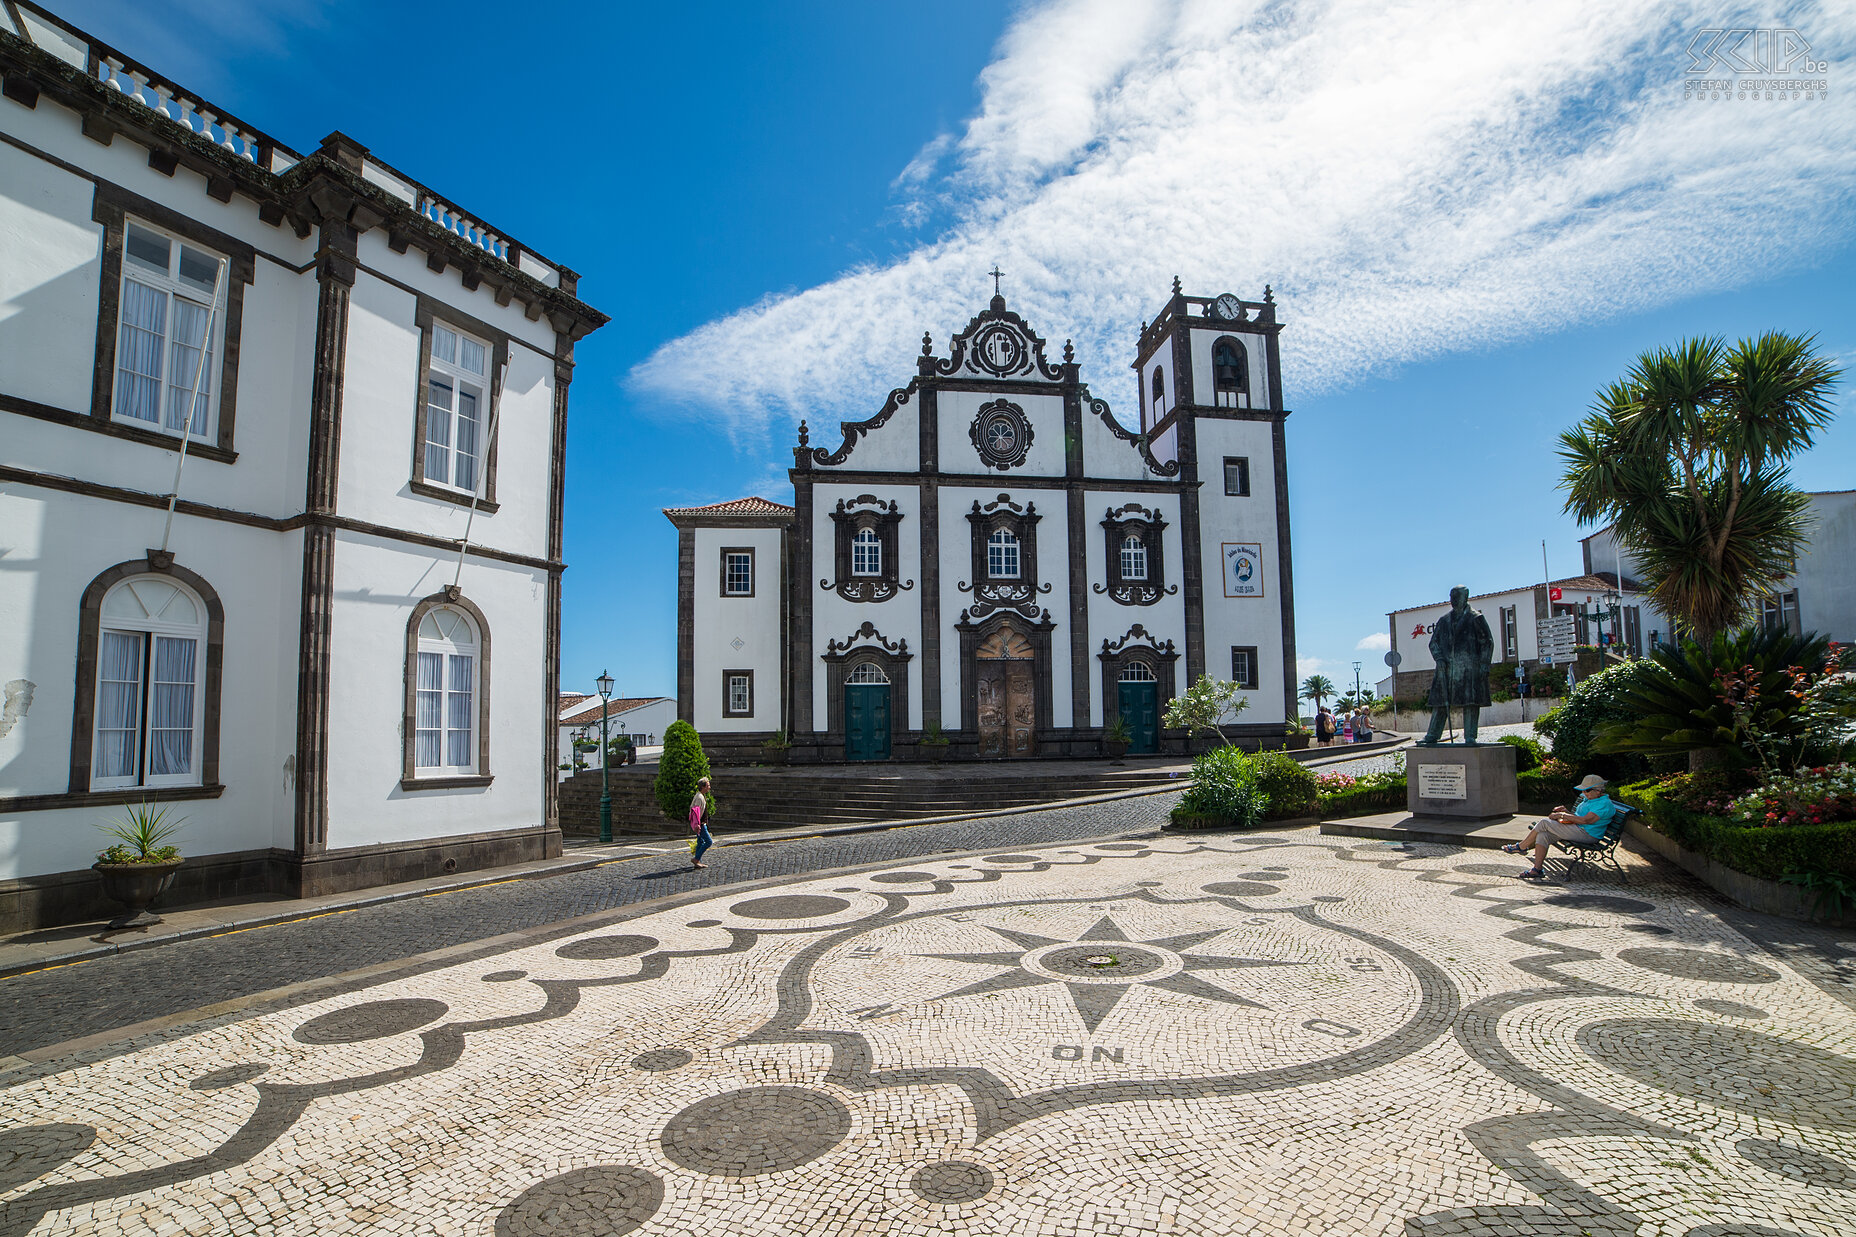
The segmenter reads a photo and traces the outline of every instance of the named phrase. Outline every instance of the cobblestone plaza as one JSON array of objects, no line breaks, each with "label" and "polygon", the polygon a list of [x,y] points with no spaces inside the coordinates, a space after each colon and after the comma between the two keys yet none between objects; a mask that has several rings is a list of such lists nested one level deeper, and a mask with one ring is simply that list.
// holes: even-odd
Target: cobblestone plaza
[{"label": "cobblestone plaza", "polygon": [[[1808,952],[1757,939],[1687,884],[1636,861],[1630,883],[1521,884],[1512,859],[1442,847],[1390,845],[1293,831],[1247,835],[1134,835],[946,853],[671,893],[472,952],[409,960],[382,980],[222,1012],[0,1074],[0,1233],[196,1232],[525,1234],[848,1233],[1842,1234],[1856,1228],[1856,1033],[1843,946],[1818,934]],[[718,851],[718,869],[759,848]]]}]

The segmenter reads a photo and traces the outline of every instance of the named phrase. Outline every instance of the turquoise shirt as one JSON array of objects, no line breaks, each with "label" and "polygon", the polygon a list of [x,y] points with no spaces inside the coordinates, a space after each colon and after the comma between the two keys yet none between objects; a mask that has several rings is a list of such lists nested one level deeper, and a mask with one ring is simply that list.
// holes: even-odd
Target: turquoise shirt
[{"label": "turquoise shirt", "polygon": [[1580,827],[1596,840],[1601,840],[1620,809],[1619,805],[1605,795],[1595,800],[1583,800],[1577,805],[1576,816],[1594,815],[1598,818],[1593,823],[1587,824],[1581,823]]}]

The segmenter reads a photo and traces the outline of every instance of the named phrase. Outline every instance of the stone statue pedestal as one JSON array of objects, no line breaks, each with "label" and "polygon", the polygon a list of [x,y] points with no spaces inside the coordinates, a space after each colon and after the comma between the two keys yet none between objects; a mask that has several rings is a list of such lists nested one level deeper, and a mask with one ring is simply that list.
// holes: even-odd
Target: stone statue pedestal
[{"label": "stone statue pedestal", "polygon": [[1407,748],[1408,811],[1415,816],[1479,818],[1513,815],[1518,809],[1515,750],[1504,743],[1469,745],[1457,744]]}]

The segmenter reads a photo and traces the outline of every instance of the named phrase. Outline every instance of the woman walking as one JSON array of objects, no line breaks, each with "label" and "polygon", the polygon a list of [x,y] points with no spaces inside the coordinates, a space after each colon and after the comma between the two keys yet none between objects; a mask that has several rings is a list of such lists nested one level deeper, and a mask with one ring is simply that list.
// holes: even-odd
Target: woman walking
[{"label": "woman walking", "polygon": [[691,801],[689,821],[690,828],[696,836],[692,845],[692,869],[703,869],[708,866],[701,861],[703,854],[714,844],[709,828],[709,823],[712,813],[709,801],[711,782],[708,777],[700,778]]},{"label": "woman walking", "polygon": [[1325,747],[1332,746],[1336,731],[1334,717],[1323,703],[1319,708],[1315,721],[1315,728],[1318,746]]}]

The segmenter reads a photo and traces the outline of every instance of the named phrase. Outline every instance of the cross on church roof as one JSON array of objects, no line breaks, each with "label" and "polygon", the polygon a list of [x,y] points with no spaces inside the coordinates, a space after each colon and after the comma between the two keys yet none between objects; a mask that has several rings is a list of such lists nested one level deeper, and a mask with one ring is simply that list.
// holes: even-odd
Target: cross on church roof
[{"label": "cross on church roof", "polygon": [[994,268],[987,273],[995,279],[995,295],[1001,295],[1000,287],[1000,283],[1003,273],[995,263]]}]

